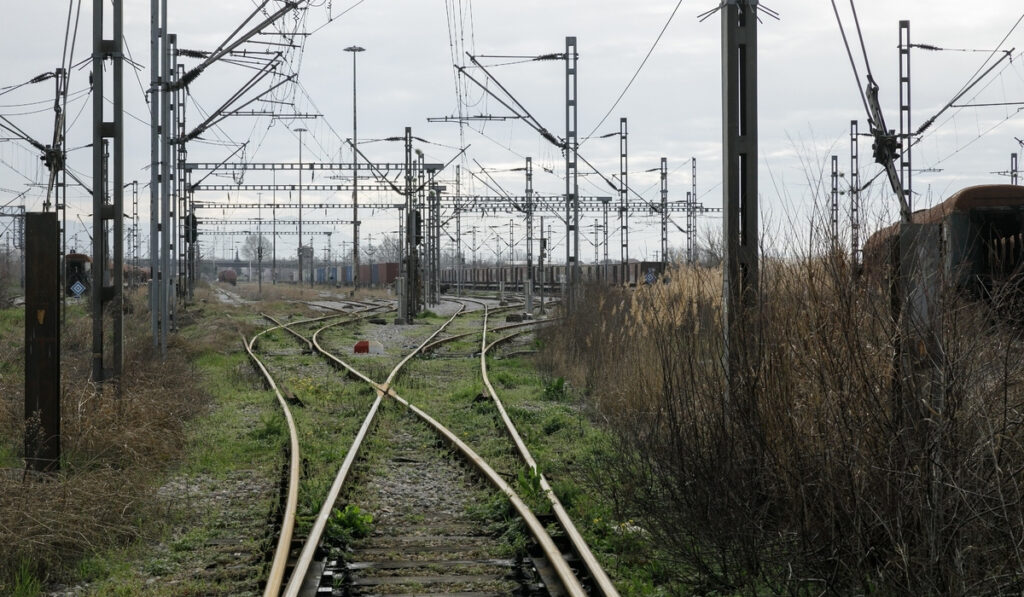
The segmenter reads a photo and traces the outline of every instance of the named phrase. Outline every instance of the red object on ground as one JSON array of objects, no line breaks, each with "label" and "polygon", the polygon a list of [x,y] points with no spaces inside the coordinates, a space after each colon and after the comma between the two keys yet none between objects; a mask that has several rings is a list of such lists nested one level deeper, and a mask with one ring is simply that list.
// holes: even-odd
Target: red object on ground
[{"label": "red object on ground", "polygon": [[365,340],[361,340],[356,343],[354,349],[354,353],[369,353],[369,341]]}]

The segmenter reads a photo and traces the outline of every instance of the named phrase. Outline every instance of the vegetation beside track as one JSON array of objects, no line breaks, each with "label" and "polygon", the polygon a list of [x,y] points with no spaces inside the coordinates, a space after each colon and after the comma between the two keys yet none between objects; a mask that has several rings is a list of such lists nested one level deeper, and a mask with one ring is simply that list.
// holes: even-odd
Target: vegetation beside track
[{"label": "vegetation beside track", "polygon": [[[200,289],[195,302],[179,313],[179,331],[171,335],[167,360],[153,357],[143,293],[135,296],[127,325],[129,373],[122,382],[123,397],[88,383],[89,320],[84,306],[71,303],[64,340],[64,460],[62,473],[44,483],[22,479],[22,308],[0,310],[0,467],[4,467],[0,490],[0,595],[258,595],[273,537],[268,535],[276,505],[285,438],[278,405],[252,369],[241,347],[242,339],[271,324],[257,316],[260,310],[284,319],[322,316],[301,301],[323,300],[318,291],[266,285],[260,303],[225,302],[212,290]],[[610,448],[608,437],[589,423],[590,412],[573,390],[561,391],[553,380],[537,372],[533,356],[491,360],[493,381],[541,466],[624,595],[668,594],[668,577],[643,563],[651,552],[648,536],[619,517],[594,486],[605,481],[589,474],[587,465]],[[300,430],[304,461],[298,533],[320,508],[319,499],[327,490],[339,461],[372,400],[372,392],[324,363],[301,355],[302,345],[284,331],[263,336],[259,350],[297,404],[293,411]],[[415,359],[395,384],[399,392],[452,428],[498,468],[538,510],[548,507],[531,477],[513,456],[490,401],[475,400],[483,389],[479,371],[479,334],[439,347],[437,358]],[[326,342],[350,356],[351,343],[377,329],[398,335],[386,346],[415,344],[445,318],[424,312],[416,326],[342,325],[325,334]],[[478,520],[508,519],[499,529],[512,551],[523,548],[527,535],[510,517],[506,501],[482,500],[475,507]],[[357,356],[353,363],[382,382],[397,353],[378,357]],[[337,532],[368,519],[373,503],[356,504],[362,510],[339,516]],[[228,288],[247,302],[257,298],[254,284]],[[479,330],[479,316],[467,316],[451,332]],[[403,408],[387,400],[386,417]],[[313,325],[298,330],[309,336]]]},{"label": "vegetation beside track", "polygon": [[0,465],[5,467],[0,483],[0,594],[34,595],[42,591],[80,595],[232,595],[257,594],[268,518],[275,504],[282,443],[275,402],[252,373],[241,348],[241,332],[250,333],[256,323],[251,313],[227,306],[202,288],[195,303],[179,312],[179,332],[170,335],[167,358],[158,358],[151,345],[143,291],[130,296],[132,311],[126,319],[126,370],[119,397],[112,383],[99,388],[89,382],[90,321],[84,306],[70,301],[62,344],[62,472],[42,480],[23,476],[21,454],[24,383],[21,308],[0,311],[1,362]]},{"label": "vegetation beside track", "polygon": [[723,338],[720,322],[721,272],[696,268],[671,272],[671,282],[636,289],[588,288],[576,315],[543,335],[545,368],[581,389],[614,440],[614,449],[602,452],[593,469],[605,502],[615,504],[617,518],[630,518],[661,547],[661,563],[684,571],[680,593],[949,595],[1018,594],[1024,584],[1024,492],[1020,464],[1024,459],[1024,363],[1019,358],[1021,343],[1019,288],[995,289],[982,301],[946,293],[938,313],[944,381],[941,401],[908,392],[903,399],[893,389],[912,383],[893,369],[894,338],[887,291],[868,277],[853,285],[843,256],[762,262],[759,317],[744,328],[746,342],[733,348],[736,360],[729,380],[723,365]]},{"label": "vegetation beside track", "polygon": [[[492,349],[488,357],[489,378],[542,472],[622,595],[659,595],[675,593],[674,573],[659,559],[650,535],[618,513],[599,486],[608,481],[594,472],[594,466],[612,447],[612,436],[592,423],[593,412],[579,393],[541,371],[533,354],[506,358],[503,354],[537,348],[531,333],[505,347]],[[550,513],[550,504],[542,493],[537,479],[515,453],[495,406],[484,392],[479,357],[465,358],[480,352],[480,335],[473,335],[439,347],[431,357],[414,360],[396,385],[399,394],[435,417],[456,434],[501,473],[536,512]],[[499,318],[491,318],[489,328],[503,324]],[[488,334],[489,342],[509,332]],[[479,316],[467,315],[460,328]],[[448,387],[447,393],[436,393],[436,387]]]}]

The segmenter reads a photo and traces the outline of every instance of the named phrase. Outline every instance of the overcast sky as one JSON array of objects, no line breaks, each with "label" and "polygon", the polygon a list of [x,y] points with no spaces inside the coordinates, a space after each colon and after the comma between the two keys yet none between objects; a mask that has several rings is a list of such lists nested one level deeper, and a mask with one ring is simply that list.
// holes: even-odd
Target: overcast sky
[{"label": "overcast sky", "polygon": [[[476,54],[533,56],[563,51],[567,34],[579,38],[579,135],[617,133],[619,116],[629,118],[630,186],[654,202],[658,197],[657,161],[668,158],[670,201],[682,201],[691,185],[689,159],[698,159],[698,194],[706,207],[721,206],[721,124],[720,17],[698,22],[697,16],[714,7],[714,1],[684,1],[630,89],[599,127],[677,6],[677,0],[613,1],[534,0],[475,2],[468,0],[319,0],[287,27],[315,34],[301,37],[289,63],[302,86],[285,86],[273,97],[295,104],[255,104],[249,108],[321,113],[322,119],[296,121],[236,116],[189,145],[189,161],[221,161],[240,143],[248,140],[247,161],[298,161],[298,135],[291,129],[305,127],[303,160],[351,160],[349,149],[341,149],[352,128],[352,57],[342,49],[355,43],[367,49],[358,56],[358,121],[361,141],[401,135],[405,126],[430,143],[417,143],[429,162],[449,162],[463,142],[470,144],[464,170],[521,168],[527,155],[535,161],[535,191],[553,196],[565,191],[561,153],[522,122],[428,123],[426,118],[459,114],[452,63],[461,48]],[[817,184],[832,154],[838,155],[844,176],[849,169],[849,122],[866,118],[830,1],[773,0],[765,4],[782,15],[759,24],[760,207],[765,237],[779,251],[803,244],[827,182]],[[1024,102],[1024,26],[1014,27],[1024,12],[1019,0],[991,0],[969,3],[953,0],[858,1],[857,10],[889,128],[898,128],[898,19],[910,19],[912,40],[951,51],[913,50],[913,119],[915,127],[945,105],[997,49],[1013,50],[1013,61],[1001,64],[960,103]],[[1018,104],[948,110],[914,149],[914,175],[915,207],[931,205],[966,185],[1008,181],[1005,173],[1024,133]],[[0,75],[0,112],[44,143],[52,134],[52,81],[7,90],[59,65],[69,2],[39,0],[6,7]],[[125,37],[132,56],[143,70],[126,76],[126,179],[148,183],[149,135],[144,90],[149,81],[149,1],[125,1]],[[531,61],[491,68],[500,81],[546,128],[564,136],[564,62]],[[214,49],[253,10],[254,0],[171,0],[169,21],[182,49]],[[45,173],[36,151],[22,141],[0,141],[0,205],[25,200],[28,210],[41,209]],[[71,76],[69,165],[89,182],[90,138],[89,63]],[[193,125],[224,102],[251,71],[225,64],[213,66],[192,85],[187,120]],[[657,218],[636,216],[631,223],[631,256],[653,259],[658,248]],[[618,140],[595,138],[584,142],[580,152],[607,176],[618,172]],[[72,189],[69,202],[69,248],[89,249],[77,217],[88,218],[92,204],[82,189]],[[895,214],[895,202],[880,178],[865,198],[869,229]],[[394,231],[398,221],[395,212],[360,210],[364,237]],[[463,114],[505,115],[507,111],[469,83]],[[87,58],[91,45],[91,1],[83,2],[74,62]],[[361,145],[365,154],[376,161],[402,161],[401,143],[378,142]],[[466,218],[463,232],[476,223],[481,241],[495,224],[507,230],[509,215],[482,220]],[[492,173],[511,194],[524,192],[522,172]],[[861,139],[861,175],[865,180],[877,173],[868,139]],[[595,175],[581,176],[581,195],[613,194]],[[231,239],[203,237],[206,252],[231,253]],[[304,193],[304,201],[347,201],[349,193]],[[463,176],[463,193],[492,194],[469,176]],[[346,225],[332,236],[335,253],[352,238]],[[618,224],[613,214],[609,257],[618,258]],[[720,229],[720,218],[701,218],[702,236]],[[838,0],[844,25],[854,33],[848,0]],[[144,232],[148,231],[148,188],[139,199]],[[555,244],[563,239],[562,225],[549,215]],[[295,237],[279,241],[279,252],[294,254]],[[363,201],[396,201],[382,193],[362,193]],[[581,240],[581,258],[593,260],[591,240]],[[200,213],[209,220],[255,213]],[[681,247],[684,235],[672,227],[669,244]],[[203,193],[197,200],[227,200],[227,193]],[[256,194],[230,193],[231,201],[256,200]],[[333,209],[326,217],[348,219],[351,213]],[[523,224],[517,223],[517,251],[522,251]],[[449,191],[454,190],[453,171],[444,172]],[[325,237],[313,240],[320,257]],[[251,173],[245,182],[270,181]],[[516,61],[487,58],[489,65]],[[864,77],[859,45],[853,45]],[[304,216],[325,218],[323,210]]]}]

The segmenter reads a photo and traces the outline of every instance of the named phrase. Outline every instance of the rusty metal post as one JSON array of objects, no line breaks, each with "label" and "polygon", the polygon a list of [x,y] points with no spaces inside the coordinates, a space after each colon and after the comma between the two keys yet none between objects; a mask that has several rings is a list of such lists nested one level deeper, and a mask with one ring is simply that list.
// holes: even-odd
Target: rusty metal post
[{"label": "rusty metal post", "polygon": [[29,469],[40,471],[52,471],[59,468],[60,454],[60,371],[60,308],[61,298],[58,214],[54,211],[42,213],[26,213],[27,241],[26,252],[27,266],[32,275],[27,278],[25,290],[25,461]]},{"label": "rusty metal post", "polygon": [[405,210],[404,257],[403,261],[404,271],[404,283],[400,286],[401,290],[399,316],[395,323],[409,324],[416,312],[417,300],[415,294],[418,283],[416,255],[417,249],[415,238],[415,219],[418,215],[415,210],[414,195],[414,182],[411,127],[405,127],[404,134],[405,158],[405,184],[404,188],[405,202]]},{"label": "rusty metal post", "polygon": [[167,30],[167,1],[161,7],[163,27],[161,33],[161,59],[160,116],[160,218],[159,273],[153,276],[159,276],[159,293],[160,347],[161,355],[165,357],[167,353],[168,331],[172,328],[173,310],[171,287],[173,283],[170,260],[171,251],[172,217],[170,183],[173,174],[170,167],[171,161],[172,114],[171,107],[171,37]]}]

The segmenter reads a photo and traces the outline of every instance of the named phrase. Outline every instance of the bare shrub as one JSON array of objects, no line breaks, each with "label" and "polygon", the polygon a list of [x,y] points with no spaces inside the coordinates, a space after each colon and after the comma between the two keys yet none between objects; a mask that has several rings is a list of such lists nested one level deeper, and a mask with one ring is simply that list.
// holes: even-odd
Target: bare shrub
[{"label": "bare shrub", "polygon": [[978,594],[1018,593],[1024,586],[1024,506],[1021,499],[1023,429],[1019,322],[1006,321],[1010,296],[998,293],[988,301],[965,300],[951,291],[941,302],[944,401],[936,405],[920,396],[902,397],[893,369],[894,323],[886,291],[867,283],[851,284],[847,261],[839,254],[763,262],[758,315],[750,320],[727,385],[720,312],[721,272],[687,267],[671,273],[671,282],[636,289],[589,288],[585,304],[546,337],[546,365],[587,390],[594,410],[617,438],[617,449],[595,464],[595,476],[628,518],[638,517],[652,536],[690,570],[693,590],[770,590],[789,593]]},{"label": "bare shrub", "polygon": [[[187,358],[189,348],[180,337],[172,336],[166,359],[154,354],[148,332],[148,312],[126,317],[125,373],[119,383],[111,382],[100,385],[90,382],[90,318],[69,316],[62,341],[62,462],[59,474],[35,475],[11,468],[0,471],[0,593],[6,580],[27,563],[38,579],[57,577],[83,555],[126,542],[157,529],[141,522],[159,520],[153,511],[158,502],[152,497],[159,477],[178,458],[185,443],[185,423],[206,405],[207,397],[186,381],[194,376]],[[5,353],[17,359],[18,372],[0,378],[0,434],[7,454],[19,455],[22,450],[24,385],[20,351]],[[232,343],[237,335],[209,330],[209,342]]]}]

